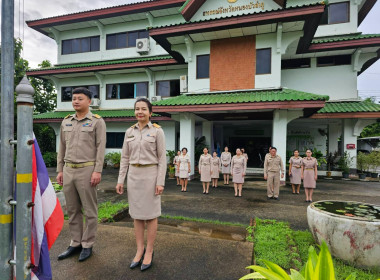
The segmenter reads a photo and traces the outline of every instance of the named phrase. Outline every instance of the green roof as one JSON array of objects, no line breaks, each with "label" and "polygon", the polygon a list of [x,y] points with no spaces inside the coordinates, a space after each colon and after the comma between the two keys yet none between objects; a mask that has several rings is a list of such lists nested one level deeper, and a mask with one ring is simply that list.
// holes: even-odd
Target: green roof
[{"label": "green roof", "polygon": [[312,44],[329,43],[333,42],[346,41],[363,39],[374,38],[380,38],[380,34],[357,34],[353,35],[347,35],[330,37],[322,38],[317,38],[312,41]]},{"label": "green roof", "polygon": [[182,12],[183,9],[184,11],[184,9],[191,0],[186,0],[186,2],[180,7],[179,12]]},{"label": "green roof", "polygon": [[339,102],[327,102],[325,103],[325,107],[318,111],[318,113],[345,113],[364,112],[380,112],[380,104],[376,104],[368,102],[362,101],[341,101]]},{"label": "green roof", "polygon": [[[263,11],[251,13],[247,13],[243,14],[226,16],[218,18],[214,18],[204,19],[193,21],[184,21],[184,22],[168,24],[150,27],[147,29],[155,29],[159,28],[175,26],[191,24],[202,22],[215,21],[230,18],[235,18],[247,15],[258,14],[268,13],[277,11],[286,10],[290,10],[298,8],[302,8],[307,7],[324,5],[323,1],[318,3],[314,3],[301,5],[296,5],[291,7],[274,9],[274,10]],[[186,3],[181,7],[180,11],[188,4]]]},{"label": "green roof", "polygon": [[[104,118],[135,118],[135,114],[133,109],[129,109],[125,110],[91,110],[92,113],[97,114]],[[35,119],[62,119],[68,115],[70,114],[74,114],[74,111],[54,111],[56,112],[51,112],[39,114],[32,117]],[[159,116],[161,115],[156,114],[152,114],[153,117]]]},{"label": "green roof", "polygon": [[45,68],[32,69],[28,70],[29,72],[47,70],[56,70],[60,69],[77,68],[88,67],[99,66],[108,65],[121,64],[138,62],[149,61],[163,60],[168,59],[172,59],[172,57],[170,56],[156,56],[154,57],[148,57],[138,58],[119,60],[114,60],[97,62],[83,63],[73,64],[57,65],[53,67]]},{"label": "green roof", "polygon": [[329,96],[325,95],[320,95],[309,93],[288,89],[284,89],[280,90],[256,91],[234,92],[215,93],[205,94],[188,94],[162,100],[153,103],[154,106],[172,106],[195,105],[222,104],[250,103],[261,102],[295,101],[324,101],[329,99]]}]

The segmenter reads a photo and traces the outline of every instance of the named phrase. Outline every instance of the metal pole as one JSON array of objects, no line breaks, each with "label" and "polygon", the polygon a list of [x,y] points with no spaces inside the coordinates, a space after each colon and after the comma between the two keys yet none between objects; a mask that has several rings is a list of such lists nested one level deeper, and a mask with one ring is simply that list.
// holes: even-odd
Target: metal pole
[{"label": "metal pole", "polygon": [[16,169],[17,175],[16,179],[17,185],[16,227],[16,279],[31,279],[30,269],[31,241],[31,237],[32,199],[32,161],[33,127],[33,98],[34,90],[25,76],[16,88],[17,98],[17,154]]},{"label": "metal pole", "polygon": [[14,149],[10,142],[14,136],[14,0],[2,0],[1,33],[1,130],[1,146],[0,150],[1,156],[0,162],[1,166],[0,171],[0,279],[5,280],[12,279],[12,268],[8,262],[13,257],[12,242],[12,225],[13,221],[12,208],[8,201],[13,198],[14,172]]}]

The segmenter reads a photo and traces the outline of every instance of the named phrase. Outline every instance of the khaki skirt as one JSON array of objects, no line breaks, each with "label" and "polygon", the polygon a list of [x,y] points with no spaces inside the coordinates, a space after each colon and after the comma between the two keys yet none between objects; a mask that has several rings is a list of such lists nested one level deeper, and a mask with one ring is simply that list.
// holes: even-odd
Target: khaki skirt
[{"label": "khaki skirt", "polygon": [[143,220],[150,220],[159,217],[161,214],[161,195],[155,195],[156,182],[158,167],[157,165],[146,167],[137,167],[130,165],[129,168],[127,178],[127,188],[129,208],[129,212],[130,216],[134,219]]}]

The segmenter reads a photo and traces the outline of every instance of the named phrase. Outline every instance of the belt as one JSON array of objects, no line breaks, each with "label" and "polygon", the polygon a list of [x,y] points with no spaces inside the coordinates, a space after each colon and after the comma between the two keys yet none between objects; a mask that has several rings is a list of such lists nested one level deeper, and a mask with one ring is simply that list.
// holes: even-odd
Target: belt
[{"label": "belt", "polygon": [[131,164],[132,166],[137,167],[148,167],[155,166],[158,164]]},{"label": "belt", "polygon": [[77,163],[79,164],[71,163],[65,163],[66,168],[67,167],[76,168],[81,168],[89,166],[94,166],[95,164],[95,162],[86,162],[84,163]]},{"label": "belt", "polygon": [[211,165],[209,164],[203,163],[202,165],[206,166],[207,165]]},{"label": "belt", "polygon": [[305,170],[314,170],[314,168],[305,168]]}]

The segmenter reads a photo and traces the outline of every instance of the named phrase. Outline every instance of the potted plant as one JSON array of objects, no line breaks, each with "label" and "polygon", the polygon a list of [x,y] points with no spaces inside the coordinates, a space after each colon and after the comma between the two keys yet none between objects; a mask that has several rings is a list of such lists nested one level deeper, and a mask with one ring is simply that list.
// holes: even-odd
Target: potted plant
[{"label": "potted plant", "polygon": [[116,169],[120,167],[121,153],[122,152],[111,152],[107,154],[106,153],[105,159],[106,161],[111,163],[115,169]]},{"label": "potted plant", "polygon": [[338,157],[338,152],[336,151],[333,153],[330,152],[326,157],[326,160],[327,170],[326,174],[328,178],[331,178],[331,172],[335,165]]},{"label": "potted plant", "polygon": [[357,167],[358,171],[359,179],[365,179],[366,175],[367,174],[363,171],[367,168],[366,167],[368,160],[368,156],[365,154],[361,152],[360,151],[357,155]]},{"label": "potted plant", "polygon": [[169,157],[169,166],[173,166],[174,157],[176,156],[176,151],[172,150],[167,150],[166,156]]},{"label": "potted plant", "polygon": [[349,152],[345,151],[343,157],[342,155],[338,162],[339,167],[342,172],[343,178],[348,179],[349,177],[350,168],[350,164],[351,164],[353,159],[352,158],[348,153]]},{"label": "potted plant", "polygon": [[169,164],[168,169],[169,178],[173,179],[175,176],[175,166],[171,165],[170,166]]},{"label": "potted plant", "polygon": [[371,172],[371,178],[378,178],[377,168],[380,166],[380,161],[379,156],[380,158],[380,152],[376,151],[373,151],[368,155],[369,159],[369,163],[370,169],[374,172]]}]

